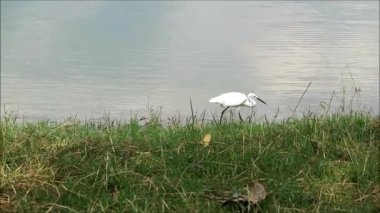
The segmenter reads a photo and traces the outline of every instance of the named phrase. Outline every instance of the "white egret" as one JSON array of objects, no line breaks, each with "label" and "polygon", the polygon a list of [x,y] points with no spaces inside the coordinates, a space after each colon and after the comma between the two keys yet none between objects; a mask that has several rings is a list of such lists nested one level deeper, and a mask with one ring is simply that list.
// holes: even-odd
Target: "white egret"
[{"label": "white egret", "polygon": [[239,117],[242,121],[243,120],[240,114],[240,106],[253,107],[256,105],[256,101],[253,99],[256,99],[260,101],[265,104],[267,104],[266,102],[261,99],[254,93],[249,93],[248,95],[238,92],[231,92],[227,93],[224,93],[209,100],[210,103],[217,103],[224,107],[226,107],[222,112],[220,119],[220,123],[222,120],[222,118],[225,111],[230,107],[237,107],[239,112]]}]

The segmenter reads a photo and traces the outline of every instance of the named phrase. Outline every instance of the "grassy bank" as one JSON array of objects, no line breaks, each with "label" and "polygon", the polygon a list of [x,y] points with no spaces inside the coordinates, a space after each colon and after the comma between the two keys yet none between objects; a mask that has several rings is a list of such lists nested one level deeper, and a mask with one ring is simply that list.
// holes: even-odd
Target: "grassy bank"
[{"label": "grassy bank", "polygon": [[[42,122],[18,123],[5,118],[1,123],[0,211],[15,211],[34,212],[47,211],[80,212],[84,211],[103,212],[209,212],[231,211],[222,205],[219,198],[244,191],[244,187],[252,180],[260,181],[265,187],[269,195],[254,209],[266,212],[304,212],[321,211],[375,212],[380,210],[379,156],[380,119],[362,112],[322,117],[311,115],[278,123],[254,123],[229,122],[221,124],[189,122],[187,125],[171,124],[164,127],[157,116],[148,121],[132,120],[126,123],[105,121],[100,123],[82,122],[71,120],[60,123]],[[204,147],[199,143],[207,133],[211,133],[211,141],[209,147]]]}]

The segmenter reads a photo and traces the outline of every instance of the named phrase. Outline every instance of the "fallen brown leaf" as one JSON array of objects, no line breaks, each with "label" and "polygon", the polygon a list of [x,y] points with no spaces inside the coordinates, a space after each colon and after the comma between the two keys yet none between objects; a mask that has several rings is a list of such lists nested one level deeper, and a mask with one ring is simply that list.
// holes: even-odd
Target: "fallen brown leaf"
[{"label": "fallen brown leaf", "polygon": [[254,204],[256,204],[260,201],[266,198],[267,194],[267,193],[264,186],[260,183],[256,181],[249,183],[247,187],[248,189],[248,195],[247,197],[248,201]]},{"label": "fallen brown leaf", "polygon": [[218,199],[222,202],[222,206],[239,208],[240,212],[251,212],[257,205],[260,201],[266,198],[267,194],[265,187],[260,183],[257,181],[252,181],[254,182],[250,182],[247,186],[247,195],[243,194],[236,193],[231,196],[224,196],[219,198],[215,196],[213,197]]}]

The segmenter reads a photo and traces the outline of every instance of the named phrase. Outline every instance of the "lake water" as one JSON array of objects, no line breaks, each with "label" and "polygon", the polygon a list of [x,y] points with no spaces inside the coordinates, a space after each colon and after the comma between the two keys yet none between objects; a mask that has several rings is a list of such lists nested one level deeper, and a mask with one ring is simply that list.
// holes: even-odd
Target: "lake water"
[{"label": "lake water", "polygon": [[[161,111],[164,116],[190,115],[190,97],[197,115],[204,110],[209,119],[212,113],[219,114],[222,108],[208,103],[209,98],[228,91],[254,92],[267,102],[267,106],[259,103],[255,109],[258,116],[266,115],[270,118],[278,114],[282,119],[290,115],[308,84],[312,82],[297,109],[321,112],[321,103],[328,102],[335,91],[332,101],[333,106],[342,104],[342,97],[346,96],[346,105],[353,96],[355,103],[379,113],[379,1],[270,1],[266,2],[254,1],[207,1],[203,2],[191,1],[56,1],[1,1],[1,111],[14,112],[28,120],[43,119],[61,120],[74,115],[82,119],[98,118],[109,112],[113,118],[128,117],[134,114],[146,115],[151,108]],[[360,88],[360,97],[354,94],[354,87]],[[243,113],[250,113],[250,109],[244,109]]]}]

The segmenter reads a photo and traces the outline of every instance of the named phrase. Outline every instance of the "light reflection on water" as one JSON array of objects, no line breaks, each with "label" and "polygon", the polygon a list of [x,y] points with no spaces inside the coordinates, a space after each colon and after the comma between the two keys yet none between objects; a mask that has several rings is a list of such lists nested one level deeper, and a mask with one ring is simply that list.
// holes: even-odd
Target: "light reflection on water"
[{"label": "light reflection on water", "polygon": [[[258,105],[256,109],[258,115],[273,116],[279,108],[281,118],[289,116],[310,81],[311,85],[298,109],[310,108],[314,111],[319,111],[321,101],[329,101],[333,90],[341,99],[344,87],[347,99],[352,98],[354,85],[361,88],[360,101],[378,113],[379,93],[378,75],[379,69],[379,1],[364,2],[326,2],[322,1],[298,2],[283,1],[267,2],[246,1],[238,2],[175,2],[171,1],[145,2],[111,1],[58,2],[38,1],[34,2],[2,2],[1,33],[1,57],[2,109],[16,110],[27,119],[47,118],[60,120],[70,115],[76,115],[81,118],[99,117],[108,112],[116,118],[137,113],[146,114],[148,107],[162,108],[163,114],[169,116],[178,113],[186,115],[190,113],[189,98],[198,113],[207,110],[207,116],[221,110],[218,106],[209,104],[208,99],[223,92],[232,91],[248,92],[252,90],[268,102],[269,106]],[[339,105],[341,101],[334,97],[333,104]]]}]

